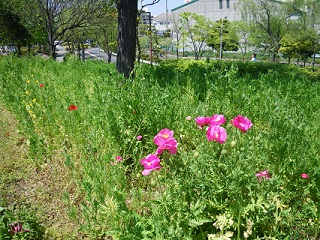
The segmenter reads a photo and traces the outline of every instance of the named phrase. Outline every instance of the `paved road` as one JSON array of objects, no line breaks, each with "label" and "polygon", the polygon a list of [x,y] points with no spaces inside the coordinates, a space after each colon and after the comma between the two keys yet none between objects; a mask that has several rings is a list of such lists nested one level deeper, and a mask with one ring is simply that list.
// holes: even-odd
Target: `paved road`
[{"label": "paved road", "polygon": [[[85,50],[85,58],[88,59],[94,59],[98,60],[107,61],[107,55],[102,49],[96,48],[89,48]],[[62,62],[64,57],[68,51],[66,51],[64,47],[59,45],[56,47],[56,51],[57,61]],[[116,58],[115,55],[112,55],[111,60],[111,62],[115,63],[116,62]]]}]

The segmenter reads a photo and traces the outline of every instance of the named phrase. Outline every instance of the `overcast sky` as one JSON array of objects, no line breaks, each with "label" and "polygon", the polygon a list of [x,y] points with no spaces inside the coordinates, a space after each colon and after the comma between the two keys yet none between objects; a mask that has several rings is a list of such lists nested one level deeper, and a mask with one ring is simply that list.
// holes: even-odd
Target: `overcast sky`
[{"label": "overcast sky", "polygon": [[[148,11],[150,11],[152,15],[152,16],[156,16],[162,13],[165,13],[166,11],[166,0],[160,0],[160,2],[156,4],[148,6]],[[172,11],[170,10],[181,5],[185,3],[185,0],[167,0],[168,12]],[[145,4],[150,3],[153,1],[151,0],[144,0],[143,3]],[[140,2],[139,0],[139,4],[140,6]]]}]

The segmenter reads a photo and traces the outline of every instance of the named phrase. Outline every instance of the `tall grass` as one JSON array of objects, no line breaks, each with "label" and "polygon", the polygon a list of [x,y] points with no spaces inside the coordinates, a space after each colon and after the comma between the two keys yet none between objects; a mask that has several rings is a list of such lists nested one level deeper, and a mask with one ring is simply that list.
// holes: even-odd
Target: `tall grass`
[{"label": "tall grass", "polygon": [[[124,83],[122,77],[117,75],[114,66],[94,61],[83,62],[71,61],[60,63],[38,58],[21,59],[0,57],[0,90],[2,100],[20,121],[21,130],[28,137],[29,155],[38,165],[49,164],[54,168],[63,165],[70,171],[72,177],[63,181],[76,183],[77,188],[60,193],[69,208],[70,221],[76,222],[83,237],[90,239],[101,239],[110,236],[115,239],[255,239],[316,239],[319,235],[319,184],[320,179],[319,150],[320,84],[301,75],[273,70],[250,77],[250,72],[242,74],[236,64],[228,68],[213,70],[203,62],[203,66],[189,66],[164,72],[158,67],[141,65],[136,68],[135,78]],[[145,176],[140,175],[143,168],[139,161],[157,149],[152,138],[163,128],[173,130],[178,143],[178,153],[172,156],[167,151],[160,156],[162,168]],[[210,116],[222,113],[228,121],[223,125],[229,135],[225,144],[207,141],[205,129],[199,129],[194,120],[188,121],[185,117]],[[248,132],[242,133],[228,122],[237,115],[247,116],[254,124]],[[266,169],[271,173],[271,179],[259,180],[254,174]],[[71,104],[77,106],[77,110],[67,111]],[[117,156],[121,156],[123,160],[114,164]],[[302,178],[301,173],[307,173],[310,178]],[[135,139],[140,135],[142,140]]]}]

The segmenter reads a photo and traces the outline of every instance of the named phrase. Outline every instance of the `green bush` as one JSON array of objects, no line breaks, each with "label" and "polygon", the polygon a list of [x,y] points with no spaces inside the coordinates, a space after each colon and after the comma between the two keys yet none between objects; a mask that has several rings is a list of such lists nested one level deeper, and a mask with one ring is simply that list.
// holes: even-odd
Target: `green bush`
[{"label": "green bush", "polygon": [[161,74],[164,73],[175,71],[178,73],[185,73],[189,76],[194,74],[195,75],[199,74],[203,75],[211,71],[213,72],[218,71],[228,71],[232,67],[236,67],[238,70],[238,77],[245,77],[250,79],[254,79],[258,78],[262,75],[271,72],[276,72],[284,77],[290,78],[292,75],[297,76],[303,76],[310,79],[315,80],[320,80],[319,75],[319,69],[315,67],[310,67],[302,68],[294,65],[264,62],[255,62],[255,63],[248,61],[232,61],[212,60],[208,62],[207,60],[176,59],[172,60],[161,62],[161,66],[157,69],[158,75],[162,79]]}]

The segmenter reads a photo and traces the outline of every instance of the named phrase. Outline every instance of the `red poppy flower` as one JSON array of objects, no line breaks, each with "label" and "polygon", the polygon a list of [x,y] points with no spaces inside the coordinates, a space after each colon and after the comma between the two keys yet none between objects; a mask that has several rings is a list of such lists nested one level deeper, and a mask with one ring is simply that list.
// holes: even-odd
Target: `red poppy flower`
[{"label": "red poppy flower", "polygon": [[70,105],[70,108],[69,106],[68,111],[77,110],[78,107],[74,105]]},{"label": "red poppy flower", "polygon": [[44,86],[43,82],[42,84],[41,82],[39,85],[40,88],[43,88]]}]

